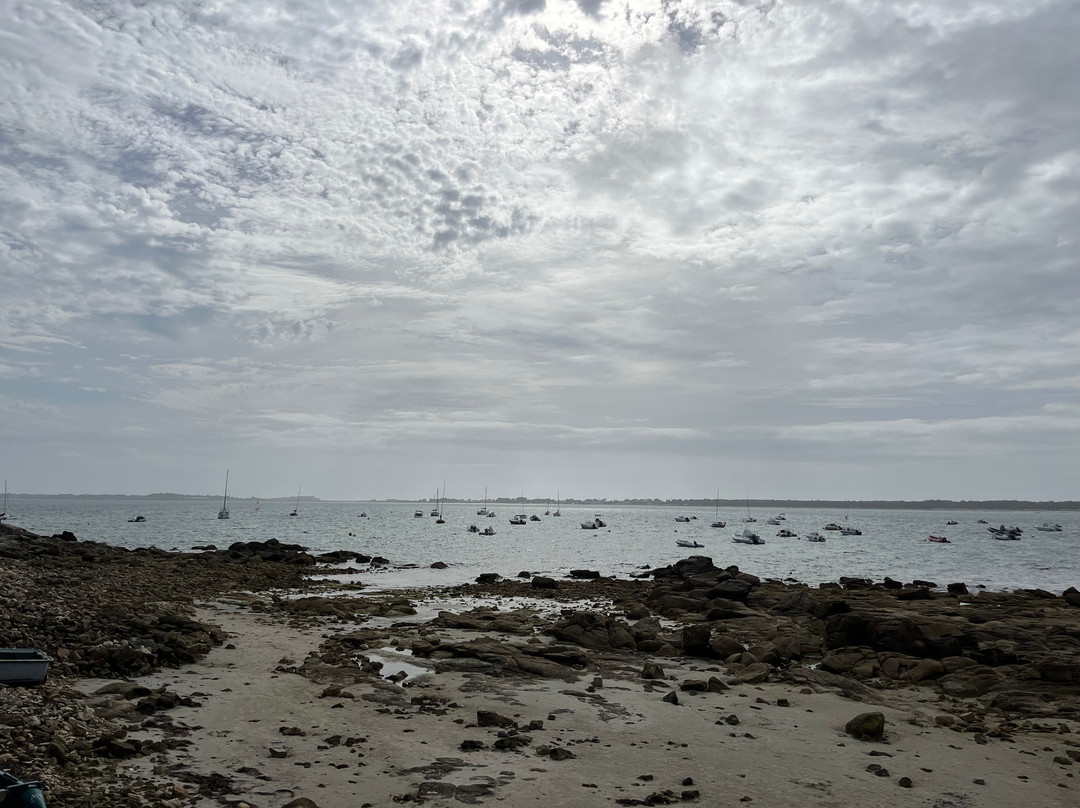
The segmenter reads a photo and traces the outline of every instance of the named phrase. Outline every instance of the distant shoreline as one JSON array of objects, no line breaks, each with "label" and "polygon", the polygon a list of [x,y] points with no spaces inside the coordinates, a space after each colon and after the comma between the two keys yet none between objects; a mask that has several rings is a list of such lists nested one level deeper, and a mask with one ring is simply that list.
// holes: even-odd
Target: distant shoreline
[{"label": "distant shoreline", "polygon": [[[721,499],[718,504],[725,509],[744,508],[782,511],[789,508],[852,510],[880,509],[893,510],[1031,511],[1080,511],[1080,501],[972,500],[876,500],[854,501],[833,500]],[[201,501],[221,499],[217,494],[194,495],[170,493],[157,493],[141,495],[121,494],[17,494],[9,492],[9,498],[165,501],[196,500]],[[715,507],[716,499],[565,499],[560,500],[561,505],[597,507],[611,506],[690,507]],[[398,504],[432,502],[433,498],[411,499],[326,500],[313,496],[300,496],[299,501],[304,503],[327,502],[342,502]],[[550,507],[553,503],[545,498],[520,500],[514,496],[488,499],[488,505],[509,506]],[[297,502],[296,496],[260,497],[230,497],[237,502]],[[478,504],[481,500],[449,498],[443,501],[448,504]]]}]

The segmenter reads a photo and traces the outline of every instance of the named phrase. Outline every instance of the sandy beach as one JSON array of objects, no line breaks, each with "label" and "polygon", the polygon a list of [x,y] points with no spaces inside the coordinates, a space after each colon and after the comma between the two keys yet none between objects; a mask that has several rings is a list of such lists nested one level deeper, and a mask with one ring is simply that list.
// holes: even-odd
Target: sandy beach
[{"label": "sandy beach", "polygon": [[[117,676],[63,666],[40,688],[0,688],[1,768],[47,783],[49,805],[286,806],[382,806],[405,802],[567,806],[697,804],[957,806],[1075,806],[1080,749],[1080,686],[1076,678],[1080,616],[1075,599],[1040,593],[958,595],[909,584],[854,582],[824,590],[785,586],[693,559],[639,580],[492,580],[465,587],[403,592],[325,591],[305,598],[304,585],[284,588],[273,571],[250,576],[245,594],[226,586],[172,603],[196,626],[212,627],[207,649],[182,665],[159,665],[139,676]],[[38,564],[4,555],[6,572],[59,576],[63,554]],[[861,739],[845,729],[851,718],[879,712],[885,721],[881,738]],[[174,559],[147,559],[167,591]],[[289,564],[288,555],[244,563],[250,571]],[[223,584],[236,583],[233,564],[221,563]],[[859,644],[837,646],[838,638],[862,631]],[[4,628],[8,645],[16,619],[8,612]],[[887,650],[900,637],[910,643],[904,652]]]}]

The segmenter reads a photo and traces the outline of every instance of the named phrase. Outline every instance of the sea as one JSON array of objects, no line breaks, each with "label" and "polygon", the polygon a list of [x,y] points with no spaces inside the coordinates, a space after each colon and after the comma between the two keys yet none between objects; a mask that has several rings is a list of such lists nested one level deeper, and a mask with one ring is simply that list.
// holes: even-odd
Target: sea
[{"label": "sea", "polygon": [[[940,586],[956,581],[997,591],[1037,587],[1057,594],[1069,587],[1080,587],[1080,511],[1016,511],[855,509],[847,513],[834,509],[788,508],[779,527],[764,522],[780,514],[753,509],[757,523],[745,524],[746,509],[621,505],[562,506],[559,518],[545,512],[555,507],[496,504],[492,519],[477,514],[478,503],[453,503],[443,507],[444,525],[429,515],[432,503],[299,501],[298,516],[289,516],[296,501],[230,501],[231,519],[217,520],[220,499],[133,499],[11,496],[7,522],[45,536],[69,530],[79,538],[129,548],[148,547],[187,551],[210,544],[223,549],[233,543],[272,539],[302,545],[315,553],[346,549],[387,558],[387,567],[346,577],[375,588],[452,585],[470,581],[483,571],[513,577],[522,571],[559,577],[576,568],[624,578],[694,555],[709,556],[717,566],[734,566],[763,578],[784,579],[815,585],[845,576],[930,581]],[[800,535],[816,530],[828,538],[823,544],[775,536],[782,526]],[[996,540],[986,528],[1003,525],[1024,530],[1019,541]],[[735,543],[732,536],[750,526],[766,540],[758,546]],[[862,536],[846,536],[822,529],[829,523],[858,527]],[[540,518],[521,526],[510,525],[510,517],[520,511]],[[599,513],[607,526],[598,530],[581,529]],[[497,531],[490,537],[467,532],[472,524]],[[1061,525],[1061,532],[1042,532],[1036,527],[1047,522]],[[703,547],[689,550],[675,545],[677,540],[697,541]],[[930,534],[949,538],[947,544],[926,541]],[[725,529],[709,526],[716,518],[727,522]],[[431,569],[432,562],[449,564],[446,570]],[[146,522],[128,522],[140,514]]]}]

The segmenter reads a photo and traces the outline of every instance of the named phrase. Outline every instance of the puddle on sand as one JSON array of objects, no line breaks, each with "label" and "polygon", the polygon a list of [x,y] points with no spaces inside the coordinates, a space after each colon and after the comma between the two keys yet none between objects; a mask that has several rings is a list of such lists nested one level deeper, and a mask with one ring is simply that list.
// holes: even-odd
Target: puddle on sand
[{"label": "puddle on sand", "polygon": [[405,678],[398,681],[398,683],[414,681],[419,676],[431,673],[430,669],[414,663],[405,658],[411,659],[411,652],[407,651],[401,652],[391,652],[384,649],[380,651],[365,651],[363,655],[373,662],[383,663],[379,675],[384,679],[404,672]]}]

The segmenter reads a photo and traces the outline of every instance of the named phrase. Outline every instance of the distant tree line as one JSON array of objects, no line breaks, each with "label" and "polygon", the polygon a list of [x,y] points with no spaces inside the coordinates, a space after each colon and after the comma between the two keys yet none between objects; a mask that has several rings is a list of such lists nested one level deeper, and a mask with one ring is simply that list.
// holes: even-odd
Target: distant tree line
[{"label": "distant tree line", "polygon": [[[1080,510],[1080,501],[970,500],[953,500],[935,499],[914,501],[878,500],[845,501],[839,500],[807,500],[749,499],[749,508],[766,510],[783,510],[789,508],[811,508],[844,510],[875,509],[912,510],[994,510],[1011,511]],[[650,498],[617,499],[599,498],[562,498],[559,503],[568,506],[634,505],[656,507],[712,507],[718,502],[714,499],[672,499]],[[145,495],[115,494],[9,494],[16,497],[59,498],[164,500],[203,500],[221,498],[218,494],[196,495],[169,493],[153,493]],[[260,497],[229,497],[238,501],[296,501],[296,496]],[[747,499],[720,499],[719,506],[726,509],[747,508]],[[488,500],[489,505],[520,505],[523,501],[518,497],[499,497]],[[435,502],[434,498],[412,499],[388,498],[384,500],[359,500],[395,503]],[[553,501],[546,498],[525,498],[524,504],[532,507],[553,505]],[[446,498],[445,503],[477,503],[475,499]],[[323,502],[319,497],[304,495],[299,498],[301,502]]]}]

